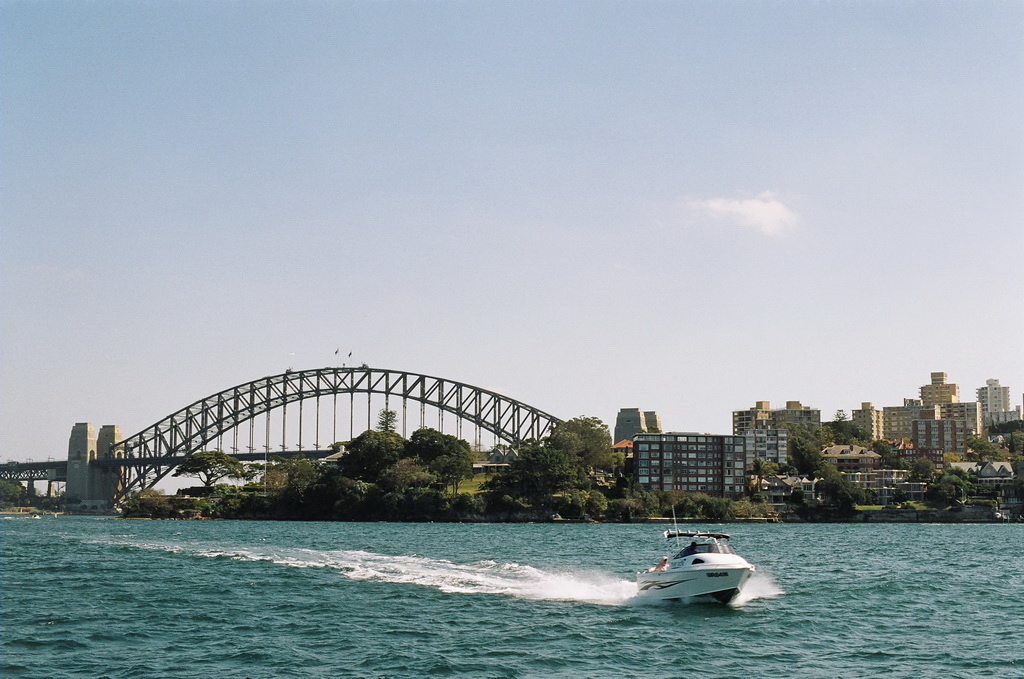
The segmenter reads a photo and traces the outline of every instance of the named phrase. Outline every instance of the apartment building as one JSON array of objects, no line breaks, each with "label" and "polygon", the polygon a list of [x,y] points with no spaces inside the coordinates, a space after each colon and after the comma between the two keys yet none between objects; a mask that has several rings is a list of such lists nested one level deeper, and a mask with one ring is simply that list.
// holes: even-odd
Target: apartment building
[{"label": "apartment building", "polygon": [[909,440],[897,442],[895,446],[896,453],[903,459],[912,465],[917,459],[927,459],[933,464],[936,470],[940,470],[944,469],[945,463],[944,457],[945,453],[943,450],[929,449],[918,449],[910,441]]},{"label": "apartment building", "polygon": [[757,401],[754,407],[746,410],[732,411],[733,429],[733,435],[738,436],[743,435],[746,431],[761,428],[768,428],[771,424],[772,419],[770,401]]},{"label": "apartment building", "polygon": [[915,447],[920,450],[938,451],[962,455],[966,453],[966,443],[967,433],[966,426],[963,420],[955,419],[918,419],[913,421],[911,439]]},{"label": "apartment building", "polygon": [[981,406],[976,402],[955,402],[949,403],[939,404],[940,414],[940,418],[944,420],[956,420],[962,422],[967,436],[974,436],[979,435],[982,431],[983,420]]},{"label": "apartment building", "polygon": [[931,372],[931,384],[920,387],[920,396],[922,403],[926,406],[940,404],[960,402],[958,385],[949,383],[947,373],[943,372]]},{"label": "apartment building", "polygon": [[884,411],[876,409],[871,402],[861,402],[861,409],[856,409],[852,411],[851,420],[853,424],[869,434],[871,441],[882,439],[885,435],[884,426]]},{"label": "apartment building", "polygon": [[742,436],[717,435],[688,432],[640,433],[634,436],[634,477],[643,488],[668,491],[677,490],[705,493],[714,496],[740,500],[745,494],[747,457]]},{"label": "apartment building", "polygon": [[1018,421],[1022,419],[1021,406],[1011,407],[1010,387],[1001,386],[998,379],[988,379],[985,386],[977,389],[977,401],[979,405],[984,426],[1002,424],[1013,421]]},{"label": "apartment building", "polygon": [[762,428],[777,428],[782,423],[804,424],[815,427],[820,426],[821,422],[820,410],[804,406],[798,401],[787,401],[785,408],[771,410],[770,401],[757,401],[754,407],[746,410],[733,411],[733,436],[742,436],[748,430]]},{"label": "apartment building", "polygon": [[782,465],[787,463],[788,455],[788,440],[789,432],[785,429],[749,429],[743,432],[744,446],[747,459],[751,461],[755,458]]},{"label": "apartment building", "polygon": [[883,428],[885,440],[898,441],[905,439],[909,439],[913,436],[912,421],[919,419],[938,419],[941,415],[938,405],[925,406],[921,399],[904,399],[903,406],[887,406],[883,408]]}]

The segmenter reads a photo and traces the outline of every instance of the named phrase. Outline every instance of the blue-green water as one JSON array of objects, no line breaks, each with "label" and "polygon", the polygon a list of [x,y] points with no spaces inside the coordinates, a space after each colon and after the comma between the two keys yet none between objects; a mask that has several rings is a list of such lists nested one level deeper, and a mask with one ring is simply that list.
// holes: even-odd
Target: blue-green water
[{"label": "blue-green water", "polygon": [[3,678],[119,677],[686,677],[982,677],[1024,677],[1024,525],[730,525],[734,547],[759,569],[747,600],[731,607],[708,604],[644,604],[634,601],[633,573],[667,551],[657,525],[498,525],[128,521],[75,517],[35,519],[13,518],[3,520]]}]

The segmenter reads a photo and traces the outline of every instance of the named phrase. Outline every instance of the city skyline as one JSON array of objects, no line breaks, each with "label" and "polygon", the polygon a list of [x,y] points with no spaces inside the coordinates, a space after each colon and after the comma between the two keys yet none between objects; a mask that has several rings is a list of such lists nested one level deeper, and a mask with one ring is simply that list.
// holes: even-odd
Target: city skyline
[{"label": "city skyline", "polygon": [[2,105],[0,187],[0,459],[60,458],[74,423],[118,424],[128,436],[197,399],[265,375],[349,363],[442,376],[501,393],[560,417],[596,416],[611,426],[620,407],[658,411],[667,430],[729,433],[733,410],[794,399],[823,413],[900,404],[942,370],[969,400],[992,377],[1011,389],[1011,405],[1021,405],[1024,388],[1024,329],[1009,256],[1024,250],[1024,46],[1019,39],[1024,10],[1020,3],[929,4],[524,2],[520,3],[42,3],[0,3]]}]

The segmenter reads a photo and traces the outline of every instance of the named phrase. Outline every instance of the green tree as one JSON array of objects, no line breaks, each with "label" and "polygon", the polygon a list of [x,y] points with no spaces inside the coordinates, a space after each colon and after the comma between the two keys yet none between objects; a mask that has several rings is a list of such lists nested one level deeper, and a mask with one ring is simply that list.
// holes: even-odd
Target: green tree
[{"label": "green tree", "polygon": [[1008,450],[1012,456],[1020,456],[1024,450],[1024,432],[1020,431],[1013,431],[1004,435],[1004,440]]},{"label": "green tree", "polygon": [[505,493],[535,499],[543,500],[573,487],[578,478],[576,462],[572,455],[558,448],[540,445],[531,445],[521,449],[516,460],[511,462],[508,468],[497,474],[485,484],[487,490],[500,494]]},{"label": "green tree", "polygon": [[472,478],[474,457],[468,442],[451,435],[429,428],[421,428],[412,434],[406,446],[405,454],[421,461],[451,490],[452,495],[457,494],[461,481]]},{"label": "green tree", "polygon": [[383,472],[404,456],[405,440],[396,432],[367,430],[354,439],[349,445],[347,453],[340,458],[339,465],[343,473],[350,478],[376,483]]},{"label": "green tree", "polygon": [[453,496],[457,494],[461,481],[473,478],[473,455],[467,443],[464,450],[459,449],[448,455],[443,455],[433,460],[429,465],[430,471],[437,475],[444,485],[449,488]]},{"label": "green tree", "polygon": [[914,481],[927,482],[931,481],[935,471],[935,465],[929,460],[925,458],[919,458],[912,463],[909,478]]},{"label": "green tree", "polygon": [[1001,455],[999,448],[989,441],[986,437],[978,436],[969,436],[966,442],[969,458],[973,453],[973,459],[980,461],[989,461],[994,459],[998,459]]},{"label": "green tree", "polygon": [[942,507],[948,506],[962,499],[966,499],[970,494],[971,487],[969,481],[963,475],[953,473],[953,471],[963,471],[958,469],[943,474],[928,486],[925,495],[926,499],[933,504]]},{"label": "green tree", "polygon": [[171,518],[175,512],[170,498],[158,489],[152,488],[133,493],[120,507],[122,517],[127,518],[147,517],[152,518]]},{"label": "green tree", "polygon": [[876,440],[870,445],[871,450],[879,454],[881,458],[880,461],[881,468],[886,469],[910,469],[910,463],[900,455],[898,451],[893,445],[886,441],[882,440]]},{"label": "green tree", "polygon": [[547,441],[548,445],[566,452],[578,459],[581,469],[600,468],[610,470],[613,466],[611,434],[607,425],[597,417],[580,416],[556,424]]},{"label": "green tree", "polygon": [[855,510],[855,505],[865,503],[870,499],[862,489],[842,478],[841,474],[829,478],[825,478],[818,481],[815,486],[815,491],[825,504],[836,506],[842,514],[852,514]]},{"label": "green tree", "polygon": [[788,463],[795,468],[800,475],[813,478],[821,467],[827,464],[821,454],[822,447],[818,435],[819,431],[805,425],[790,425],[786,427],[790,433],[789,440]]},{"label": "green tree", "polygon": [[193,476],[198,478],[207,488],[223,478],[242,479],[247,478],[248,474],[246,467],[241,461],[219,450],[207,450],[195,452],[189,455],[178,465],[173,475],[174,477],[187,476]]},{"label": "green tree", "polygon": [[416,487],[428,487],[437,481],[437,476],[429,470],[417,459],[410,457],[404,457],[382,472],[378,482],[385,490],[394,491],[404,491],[409,488]]},{"label": "green tree", "polygon": [[764,477],[778,473],[778,466],[763,459],[755,458],[748,467],[747,471],[750,473],[751,480],[748,486],[748,494],[751,496],[761,492],[761,482]]},{"label": "green tree", "polygon": [[7,506],[12,506],[21,504],[23,499],[26,495],[26,490],[19,482],[11,480],[5,479],[0,481],[0,505]]},{"label": "green tree", "polygon": [[381,432],[392,433],[396,431],[397,414],[395,411],[388,409],[382,409],[380,412],[378,417],[377,430]]},{"label": "green tree", "polygon": [[844,445],[868,445],[869,434],[847,418],[845,411],[840,410],[833,421],[824,423],[820,429],[818,436],[819,442],[822,446],[831,444]]}]

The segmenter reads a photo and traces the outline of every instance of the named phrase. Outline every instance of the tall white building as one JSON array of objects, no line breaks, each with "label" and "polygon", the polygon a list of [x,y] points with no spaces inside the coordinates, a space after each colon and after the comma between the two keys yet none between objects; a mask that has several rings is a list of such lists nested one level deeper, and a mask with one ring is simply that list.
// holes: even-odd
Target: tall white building
[{"label": "tall white building", "polygon": [[1001,386],[998,379],[988,379],[985,386],[977,389],[977,398],[985,425],[1000,424],[1011,421],[1016,421],[1022,419],[1020,406],[1011,407],[1010,388]]}]

